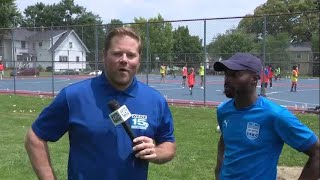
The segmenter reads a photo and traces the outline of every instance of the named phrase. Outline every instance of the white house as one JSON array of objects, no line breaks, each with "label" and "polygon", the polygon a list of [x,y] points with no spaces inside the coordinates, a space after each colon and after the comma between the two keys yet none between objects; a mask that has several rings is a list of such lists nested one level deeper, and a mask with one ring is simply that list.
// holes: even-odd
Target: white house
[{"label": "white house", "polygon": [[56,71],[64,70],[66,69],[81,70],[86,69],[86,55],[89,51],[88,49],[76,33],[72,30],[43,30],[39,32],[35,31],[31,31],[26,29],[16,29],[1,38],[0,43],[0,55],[5,63],[7,67],[13,67],[15,66],[19,68],[24,67],[33,67],[42,66],[43,68],[52,67]]}]

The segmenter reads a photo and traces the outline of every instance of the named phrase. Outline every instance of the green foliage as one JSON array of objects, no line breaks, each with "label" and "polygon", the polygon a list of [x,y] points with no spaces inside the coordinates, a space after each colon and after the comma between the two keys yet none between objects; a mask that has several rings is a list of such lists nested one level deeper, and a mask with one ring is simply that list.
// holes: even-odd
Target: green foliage
[{"label": "green foliage", "polygon": [[[174,38],[173,51],[178,56],[176,60],[177,62],[182,61],[183,58],[184,60],[183,62],[189,62],[197,64],[203,61],[203,51],[202,40],[198,37],[200,36],[191,36],[189,30],[188,26],[179,26],[178,28],[174,30],[173,34]],[[196,55],[195,57],[190,56],[186,59],[184,59],[184,57],[179,57],[179,55],[183,55],[186,53],[191,53]]]},{"label": "green foliage", "polygon": [[[318,11],[316,3],[318,3],[314,0],[269,0],[262,5],[257,7],[254,12],[255,16],[267,15],[267,21],[266,28],[268,32],[268,35],[275,35],[279,33],[288,32],[291,38],[292,42],[310,42],[312,37],[312,33],[316,32],[319,28],[318,22],[319,22],[319,13],[300,13],[298,12],[314,11]],[[244,18],[239,22],[239,27],[249,33],[253,33],[258,34],[262,32],[263,28],[263,18]],[[284,13],[293,13],[288,15],[273,15],[276,14],[282,14]]]},{"label": "green foliage", "polygon": [[43,66],[39,65],[38,64],[37,68],[39,71],[40,72],[44,70]]},{"label": "green foliage", "polygon": [[[15,26],[19,23],[21,19],[21,15],[18,10],[14,2],[16,0],[2,0],[0,4],[0,28],[9,28]],[[0,33],[0,37],[1,35],[3,33]]]},{"label": "green foliage", "polygon": [[46,72],[52,72],[52,68],[53,70],[52,66],[47,66],[46,68]]},{"label": "green foliage", "polygon": [[221,57],[222,59],[226,59],[233,55],[234,53],[239,52],[253,52],[255,51],[254,47],[256,47],[254,43],[255,39],[254,35],[249,35],[239,30],[228,30],[225,34],[221,34],[214,38],[212,42],[208,45],[208,49],[207,51],[211,57]]},{"label": "green foliage", "polygon": [[[148,179],[153,180],[179,180],[183,179],[192,180],[205,180],[214,179],[213,174],[216,161],[217,144],[220,134],[214,130],[217,127],[216,112],[214,108],[207,108],[179,107],[171,106],[172,113],[175,125],[175,134],[177,146],[177,150],[176,157],[168,163],[161,165],[150,164],[149,176]],[[51,102],[52,98],[38,97],[31,97],[11,95],[0,95],[0,112],[1,116],[0,121],[0,160],[1,158],[0,169],[1,179],[11,180],[36,179],[27,155],[24,148],[24,136],[34,120],[42,110],[45,107]],[[67,164],[69,147],[68,142],[68,136],[66,135],[56,143],[49,143],[52,164],[59,179],[67,179]],[[285,145],[279,161],[279,165],[292,166],[303,166],[306,162],[307,156]],[[297,114],[298,118],[315,132],[319,135],[319,116],[312,114]]]},{"label": "green foliage", "polygon": [[[267,51],[266,58],[266,64],[277,64],[278,67],[278,65],[281,67],[285,65],[289,58],[289,54],[287,50],[286,50],[290,45],[290,38],[288,33],[280,33],[274,36],[267,36],[266,39],[266,53]],[[261,41],[259,44],[261,50],[263,45]]]},{"label": "green foliage", "polygon": [[[74,4],[74,0],[61,0],[61,2],[57,4],[47,5],[41,2],[36,3],[35,5],[29,6],[24,10],[25,18],[21,26],[30,27],[46,27],[57,26],[68,27],[74,29],[75,31],[90,51],[87,55],[87,61],[91,62],[95,62],[95,48],[98,48],[98,53],[101,54],[103,45],[104,35],[105,33],[102,26],[101,27],[102,22],[101,18],[91,12],[87,12],[85,8],[81,6]],[[97,28],[98,42],[98,47],[96,47],[95,28]],[[81,23],[82,27],[72,25],[79,25]]]}]

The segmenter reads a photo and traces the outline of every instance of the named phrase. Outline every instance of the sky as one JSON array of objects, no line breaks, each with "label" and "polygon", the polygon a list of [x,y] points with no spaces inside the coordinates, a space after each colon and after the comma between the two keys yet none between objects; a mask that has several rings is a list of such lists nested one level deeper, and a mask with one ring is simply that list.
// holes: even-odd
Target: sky
[{"label": "sky", "polygon": [[[156,17],[159,12],[165,20],[195,19],[224,17],[243,16],[247,14],[253,14],[254,9],[258,6],[266,2],[268,0],[115,0],[74,0],[75,4],[85,7],[87,11],[90,11],[100,16],[104,23],[109,23],[111,19],[119,19],[125,23],[133,22],[134,17],[142,17],[147,18]],[[46,4],[58,3],[62,0],[16,0],[17,6],[21,13],[27,6],[34,5],[38,2],[42,2]]]},{"label": "sky", "polygon": [[[147,19],[155,17],[160,13],[162,17],[166,20],[198,19],[210,18],[233,17],[237,17],[255,13],[254,9],[260,5],[265,3],[268,0],[115,0],[74,0],[75,4],[85,7],[88,12],[92,12],[95,14],[100,16],[104,24],[109,23],[111,19],[120,19],[122,22],[127,23],[134,22],[134,17],[142,17]],[[211,39],[218,34],[226,31],[226,30],[236,26],[241,19],[230,19],[232,20],[208,21],[206,30],[210,39]],[[198,21],[196,22],[191,22],[173,23],[174,28],[181,25],[188,26],[191,34],[200,36],[203,38],[204,25],[203,21]],[[42,2],[46,4],[58,3],[62,0],[16,0],[16,4],[21,13],[28,6],[34,5],[38,2]]]}]

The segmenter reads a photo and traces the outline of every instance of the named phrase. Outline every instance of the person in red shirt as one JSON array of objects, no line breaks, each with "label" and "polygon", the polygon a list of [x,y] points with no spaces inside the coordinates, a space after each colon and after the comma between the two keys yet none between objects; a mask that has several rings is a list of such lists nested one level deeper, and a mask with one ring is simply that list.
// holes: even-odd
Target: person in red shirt
[{"label": "person in red shirt", "polygon": [[2,80],[4,76],[4,70],[5,68],[3,63],[2,62],[1,60],[0,63],[0,79]]},{"label": "person in red shirt", "polygon": [[268,85],[269,81],[269,71],[267,67],[266,66],[262,72],[261,70],[260,80],[261,78],[261,94],[259,95],[266,97],[266,89]]},{"label": "person in red shirt", "polygon": [[274,75],[272,66],[268,66],[268,75],[270,88],[272,88],[273,84],[272,83],[272,79]]},{"label": "person in red shirt", "polygon": [[194,68],[190,68],[188,72],[187,79],[188,77],[188,84],[190,92],[190,95],[192,95],[192,90],[194,86],[195,82],[195,75]]},{"label": "person in red shirt", "polygon": [[182,69],[182,87],[184,88],[186,83],[186,79],[188,74],[187,70],[188,72],[187,68],[187,64],[185,64],[185,65]]}]

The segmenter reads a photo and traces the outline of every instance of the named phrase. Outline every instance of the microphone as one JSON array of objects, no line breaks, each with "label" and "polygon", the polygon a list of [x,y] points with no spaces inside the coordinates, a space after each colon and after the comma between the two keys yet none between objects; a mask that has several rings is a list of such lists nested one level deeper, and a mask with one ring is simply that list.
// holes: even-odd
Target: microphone
[{"label": "microphone", "polygon": [[121,106],[119,105],[118,101],[114,100],[110,100],[108,104],[109,107],[113,112],[109,114],[110,119],[111,119],[115,126],[121,124],[124,128],[130,138],[132,142],[135,137],[136,137],[133,132],[129,125],[126,121],[131,117],[131,114],[127,107],[125,105]]}]

